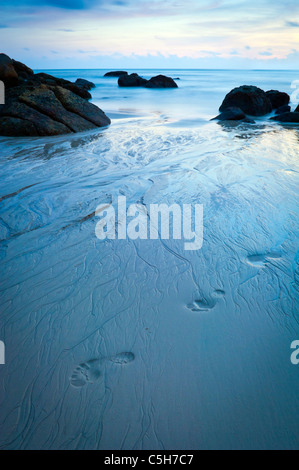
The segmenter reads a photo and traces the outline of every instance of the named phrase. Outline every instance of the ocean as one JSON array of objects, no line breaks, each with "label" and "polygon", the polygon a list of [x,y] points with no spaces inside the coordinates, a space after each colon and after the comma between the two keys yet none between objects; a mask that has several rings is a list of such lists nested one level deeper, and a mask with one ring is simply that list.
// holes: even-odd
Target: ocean
[{"label": "ocean", "polygon": [[[71,80],[84,78],[96,83],[92,100],[113,120],[110,127],[80,134],[42,138],[0,138],[0,281],[1,315],[0,339],[5,345],[5,366],[0,367],[1,449],[124,449],[128,450],[265,449],[299,449],[299,366],[291,363],[291,343],[299,338],[298,277],[298,249],[299,129],[295,126],[283,126],[264,117],[256,119],[254,124],[226,124],[213,121],[226,94],[236,86],[254,84],[266,90],[275,89],[292,94],[292,106],[297,105],[299,71],[134,70],[146,78],[162,73],[177,79],[179,89],[159,90],[118,88],[116,78],[103,78],[105,70],[53,70],[44,72]],[[152,204],[203,204],[203,245],[199,251],[185,251],[183,240],[97,239],[96,228],[99,218],[94,213],[100,204],[116,204],[120,196],[127,198],[128,204],[140,204],[147,208]]]}]

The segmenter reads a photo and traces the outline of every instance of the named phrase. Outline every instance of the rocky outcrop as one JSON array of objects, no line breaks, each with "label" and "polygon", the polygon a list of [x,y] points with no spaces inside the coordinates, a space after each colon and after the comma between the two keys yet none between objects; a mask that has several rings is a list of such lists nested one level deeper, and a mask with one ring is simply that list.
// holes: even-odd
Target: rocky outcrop
[{"label": "rocky outcrop", "polygon": [[128,72],[124,71],[111,71],[113,72],[109,72],[104,75],[104,77],[114,77],[118,78],[122,76],[123,75],[128,75]]},{"label": "rocky outcrop", "polygon": [[271,90],[266,92],[266,94],[270,101],[274,110],[279,108],[283,106],[289,105],[290,101],[290,96],[286,93],[280,92],[276,90]]},{"label": "rocky outcrop", "polygon": [[145,87],[148,88],[157,88],[155,89],[164,88],[178,88],[178,86],[172,78],[164,76],[165,75],[160,75],[150,79],[146,84]]},{"label": "rocky outcrop", "polygon": [[276,110],[275,114],[277,115],[286,113],[291,112],[291,107],[289,105],[285,105],[280,107]]},{"label": "rocky outcrop", "polygon": [[119,86],[122,87],[142,87],[146,85],[148,81],[145,79],[144,79],[137,74],[135,73],[134,73],[130,75],[123,75],[119,78],[118,83]]},{"label": "rocky outcrop", "polygon": [[285,113],[271,118],[272,120],[283,123],[295,123],[295,124],[299,123],[299,112],[288,112],[290,113]]},{"label": "rocky outcrop", "polygon": [[252,116],[263,116],[272,112],[272,105],[270,100],[266,93],[258,87],[252,86],[242,86],[231,91],[225,98],[220,108],[221,113],[231,107],[237,107],[241,109],[245,114]]},{"label": "rocky outcrop", "polygon": [[239,108],[235,107],[230,107],[232,108],[228,108],[221,113],[220,115],[213,119],[211,120],[228,121],[242,121],[247,119],[247,117],[243,111]]},{"label": "rocky outcrop", "polygon": [[88,90],[95,86],[91,82],[81,79],[74,83],[42,73],[34,74],[31,69],[20,63],[13,60],[1,53],[0,58],[0,72],[7,88],[5,96],[5,105],[0,105],[0,135],[7,136],[47,136],[72,133],[108,126],[111,122],[104,112],[87,101],[91,96]]}]

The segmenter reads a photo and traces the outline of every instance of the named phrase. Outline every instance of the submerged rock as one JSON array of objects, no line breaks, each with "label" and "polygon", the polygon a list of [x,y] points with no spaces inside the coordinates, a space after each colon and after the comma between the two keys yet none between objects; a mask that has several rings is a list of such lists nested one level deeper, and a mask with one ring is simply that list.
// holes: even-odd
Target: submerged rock
[{"label": "submerged rock", "polygon": [[286,93],[280,92],[276,90],[271,90],[266,92],[266,94],[270,101],[273,109],[277,109],[290,103],[290,96]]},{"label": "submerged rock", "polygon": [[245,114],[253,116],[263,116],[270,113],[272,110],[272,105],[270,100],[264,91],[257,87],[253,86],[242,86],[231,91],[225,98],[220,108],[221,113],[222,112],[229,108],[233,107],[237,107],[241,109]]},{"label": "submerged rock", "polygon": [[108,126],[111,122],[104,112],[87,100],[91,96],[87,89],[94,84],[82,79],[77,80],[76,84],[44,73],[34,74],[27,66],[11,59],[7,56],[0,54],[0,71],[5,79],[5,84],[7,88],[5,96],[5,104],[0,106],[0,135],[7,136],[47,136],[72,133]]},{"label": "submerged rock", "polygon": [[135,73],[134,73],[130,75],[123,75],[119,78],[118,83],[119,86],[122,87],[141,87],[146,85],[148,81],[145,79],[144,79],[137,74]]},{"label": "submerged rock", "polygon": [[145,87],[148,88],[178,88],[178,86],[172,78],[164,76],[165,75],[160,75],[150,79],[146,84]]},{"label": "submerged rock", "polygon": [[124,75],[128,75],[128,72],[124,71],[111,71],[113,72],[109,72],[104,75],[104,77],[114,77],[118,78]]},{"label": "submerged rock", "polygon": [[277,121],[283,123],[299,123],[299,112],[288,112],[271,118],[272,120]]},{"label": "submerged rock", "polygon": [[277,115],[286,113],[291,112],[291,107],[289,105],[285,105],[280,107],[276,110],[275,114]]},{"label": "submerged rock", "polygon": [[240,108],[235,107],[232,107],[228,108],[220,114],[220,115],[213,119],[211,120],[228,121],[236,121],[243,120],[247,119],[247,118],[245,114]]}]

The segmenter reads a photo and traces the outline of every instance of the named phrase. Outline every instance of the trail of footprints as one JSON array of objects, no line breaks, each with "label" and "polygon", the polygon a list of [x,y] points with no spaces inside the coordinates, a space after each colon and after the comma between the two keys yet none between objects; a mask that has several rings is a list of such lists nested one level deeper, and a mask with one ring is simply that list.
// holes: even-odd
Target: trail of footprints
[{"label": "trail of footprints", "polygon": [[71,377],[70,380],[71,385],[76,388],[82,388],[88,384],[92,384],[98,380],[101,376],[104,368],[106,364],[110,362],[121,366],[129,363],[134,361],[135,357],[133,353],[129,352],[124,352],[116,356],[104,358],[99,358],[91,360],[81,364],[75,368]]},{"label": "trail of footprints", "polygon": [[[81,364],[75,368],[71,377],[70,382],[73,387],[82,388],[88,384],[92,384],[98,380],[102,375],[102,371],[106,364],[110,362],[121,366],[134,361],[135,357],[133,353],[129,352],[124,352],[112,357],[100,358],[94,359]],[[209,311],[215,308],[219,300],[225,296],[225,292],[221,290],[217,290],[208,298],[195,299],[192,303],[187,305],[187,308],[194,312],[202,312]],[[247,256],[246,261],[249,265],[258,268],[264,267],[273,260],[281,258],[282,254],[279,252],[268,252],[270,253],[251,255]]]},{"label": "trail of footprints", "polygon": [[[217,304],[219,300],[225,296],[225,292],[221,290],[217,290],[208,298],[195,299],[192,303],[187,305],[187,308],[194,312],[205,312],[214,309]],[[282,256],[282,252],[270,252],[268,253],[251,255],[247,256],[246,261],[250,266],[257,268],[262,268],[266,266],[274,260],[280,259]]]}]

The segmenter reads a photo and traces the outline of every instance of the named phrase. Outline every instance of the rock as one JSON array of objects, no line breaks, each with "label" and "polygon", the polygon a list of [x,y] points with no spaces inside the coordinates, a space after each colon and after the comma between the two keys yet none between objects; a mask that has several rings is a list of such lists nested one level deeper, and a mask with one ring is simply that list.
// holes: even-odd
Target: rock
[{"label": "rock", "polygon": [[254,86],[242,86],[231,91],[225,98],[220,108],[221,113],[222,112],[231,107],[238,107],[246,114],[253,116],[262,116],[268,114],[272,111],[272,105],[270,100],[264,91]]},{"label": "rock", "polygon": [[58,86],[50,86],[43,84],[38,86],[26,85],[11,88],[7,91],[6,98],[6,104],[0,107],[0,135],[11,136],[45,136],[65,134],[93,129],[106,126],[110,124],[110,120],[99,108],[68,90]]},{"label": "rock", "polygon": [[299,123],[299,113],[297,112],[288,112],[290,113],[285,113],[271,118],[272,120],[277,121],[283,123]]},{"label": "rock", "polygon": [[165,75],[160,75],[150,79],[145,85],[146,88],[178,88],[178,86],[172,78],[164,76]]},{"label": "rock", "polygon": [[77,95],[86,100],[88,100],[92,98],[92,96],[89,91],[85,88],[78,86],[77,85],[73,83],[68,83],[70,84],[64,84],[63,87],[68,90],[72,92]]},{"label": "rock", "polygon": [[247,118],[245,114],[240,108],[235,107],[232,107],[228,108],[220,114],[220,115],[213,119],[211,120],[228,121],[236,121],[243,120],[247,119]]},{"label": "rock", "polygon": [[118,78],[124,75],[128,75],[128,72],[124,71],[111,71],[113,72],[109,72],[104,75],[104,77],[114,77]]},{"label": "rock", "polygon": [[[8,91],[7,96],[7,103],[3,106],[0,107],[0,135],[9,136],[45,136],[65,134],[71,133],[71,130],[63,124],[54,120],[21,102],[11,97]],[[15,129],[11,126],[14,124],[16,125]]]},{"label": "rock", "polygon": [[12,64],[18,74],[18,76],[26,80],[27,80],[34,75],[34,74],[33,70],[28,67],[24,64],[18,61],[16,61],[12,59]]},{"label": "rock", "polygon": [[79,78],[79,79],[76,80],[75,85],[77,85],[79,87],[87,89],[88,91],[96,87],[97,86],[93,83],[87,80]]},{"label": "rock", "polygon": [[82,98],[87,99],[91,99],[91,95],[87,89],[62,78],[57,78],[51,75],[44,73],[38,73],[33,76],[29,82],[29,84],[32,84],[36,86],[43,84],[50,86],[60,86],[65,88],[74,93]]},{"label": "rock", "polygon": [[49,117],[54,120],[63,124],[73,132],[79,132],[91,129],[96,127],[95,125],[76,114],[68,111],[57,98],[53,90],[49,88],[45,85],[41,85],[41,86],[32,90],[27,90],[19,96],[19,101]]},{"label": "rock", "polygon": [[285,106],[289,104],[290,102],[290,96],[286,93],[280,92],[276,90],[271,90],[266,92],[267,97],[268,97],[271,102],[273,109],[277,109],[283,106]]},{"label": "rock", "polygon": [[299,113],[299,104],[295,110],[296,113]]},{"label": "rock", "polygon": [[4,81],[7,87],[5,104],[0,106],[0,135],[9,136],[45,136],[65,134],[79,132],[108,126],[111,122],[102,110],[87,101],[92,97],[88,90],[96,86],[91,82],[79,78],[76,83],[44,73],[35,74],[30,68],[20,62],[14,60],[4,54],[0,54],[0,80]]},{"label": "rock", "polygon": [[34,74],[32,70],[28,67],[20,62],[16,61],[12,59],[8,56],[4,54],[0,54],[0,78],[5,84],[6,88],[17,86],[30,78]]},{"label": "rock", "polygon": [[118,83],[119,86],[122,87],[141,87],[146,85],[148,81],[139,76],[138,74],[134,73],[135,74],[127,75],[123,75],[119,78]]},{"label": "rock", "polygon": [[18,85],[19,79],[18,74],[13,65],[12,60],[8,56],[4,54],[0,54],[0,80],[4,82],[5,85],[7,89],[8,88]]},{"label": "rock", "polygon": [[291,112],[291,107],[288,105],[284,105],[286,106],[282,106],[277,109],[275,113],[277,115],[286,113]]},{"label": "rock", "polygon": [[111,124],[111,121],[101,109],[67,90],[61,87],[55,87],[53,91],[58,99],[62,104],[66,110],[70,112],[80,116],[98,127],[105,127]]},{"label": "rock", "polygon": [[32,122],[28,121],[24,119],[20,119],[12,117],[0,117],[0,136],[6,135],[5,136],[13,137],[30,136],[37,135],[37,130]]}]

